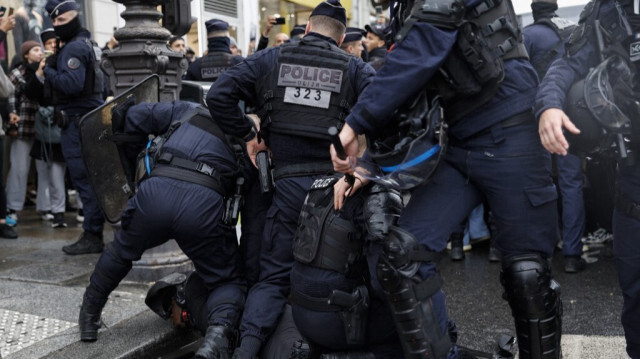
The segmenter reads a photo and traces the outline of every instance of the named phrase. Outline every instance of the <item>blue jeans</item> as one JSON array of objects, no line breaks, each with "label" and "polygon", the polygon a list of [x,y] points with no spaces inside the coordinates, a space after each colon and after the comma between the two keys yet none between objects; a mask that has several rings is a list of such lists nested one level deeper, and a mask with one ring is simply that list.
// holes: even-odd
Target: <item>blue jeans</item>
[{"label": "blue jeans", "polygon": [[476,239],[485,238],[490,236],[491,234],[484,220],[484,205],[480,204],[472,210],[468,218],[465,228],[464,233],[463,244],[467,246],[470,242],[471,238]]}]

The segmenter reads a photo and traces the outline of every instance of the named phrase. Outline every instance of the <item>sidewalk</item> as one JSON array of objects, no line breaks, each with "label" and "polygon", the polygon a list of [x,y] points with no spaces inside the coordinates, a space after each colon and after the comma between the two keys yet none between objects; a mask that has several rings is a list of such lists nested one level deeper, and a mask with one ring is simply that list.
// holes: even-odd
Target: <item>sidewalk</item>
[{"label": "sidewalk", "polygon": [[[34,210],[26,210],[19,214],[19,223],[16,229],[20,237],[16,240],[0,239],[0,354],[3,359],[34,358],[143,358],[145,352],[157,351],[159,346],[173,347],[186,340],[173,330],[170,321],[164,321],[145,306],[144,299],[148,286],[121,284],[111,296],[103,312],[103,320],[108,328],[101,328],[98,341],[94,343],[80,343],[77,320],[83,292],[98,258],[98,254],[71,256],[62,253],[62,246],[73,243],[82,231],[81,225],[75,222],[75,213],[67,213],[68,229],[52,229],[49,222],[42,221]],[[107,242],[113,239],[113,230],[106,224],[104,236]]]}]

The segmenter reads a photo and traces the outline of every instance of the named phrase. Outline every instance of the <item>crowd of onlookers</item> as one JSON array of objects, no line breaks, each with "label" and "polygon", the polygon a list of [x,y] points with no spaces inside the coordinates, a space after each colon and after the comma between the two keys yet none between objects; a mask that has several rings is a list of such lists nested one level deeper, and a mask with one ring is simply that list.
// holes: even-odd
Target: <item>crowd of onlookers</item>
[{"label": "crowd of onlookers", "polygon": [[[38,78],[42,79],[46,58],[56,52],[56,34],[51,26],[46,27],[43,17],[35,11],[28,12],[22,7],[13,14],[0,14],[0,41],[2,52],[2,70],[0,74],[1,91],[0,96],[0,115],[2,119],[2,140],[0,144],[1,157],[5,159],[4,150],[8,151],[8,170],[0,196],[0,238],[18,238],[14,228],[18,223],[20,214],[26,203],[33,204],[42,220],[51,222],[52,228],[67,228],[65,217],[66,210],[77,210],[68,201],[68,194],[72,190],[71,183],[66,179],[66,167],[60,143],[61,132],[55,121],[53,106],[47,106],[43,101],[43,95]],[[8,60],[5,43],[9,32],[12,32],[17,55]],[[32,184],[35,190],[29,190],[32,161],[35,165],[37,180]],[[80,209],[75,219],[82,221],[82,210]],[[29,24],[25,28],[19,24]],[[79,199],[75,202],[81,207]],[[9,143],[5,146],[5,137]],[[35,196],[27,195],[35,192]]]}]

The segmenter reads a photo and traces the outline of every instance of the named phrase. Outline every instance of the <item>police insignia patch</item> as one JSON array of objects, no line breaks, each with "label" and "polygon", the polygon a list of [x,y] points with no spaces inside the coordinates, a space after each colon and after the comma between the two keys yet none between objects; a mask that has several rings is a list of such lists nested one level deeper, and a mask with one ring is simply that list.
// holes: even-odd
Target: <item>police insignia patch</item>
[{"label": "police insignia patch", "polygon": [[75,57],[71,57],[67,62],[67,65],[69,69],[77,69],[79,66],[80,68],[81,63],[79,59]]}]

